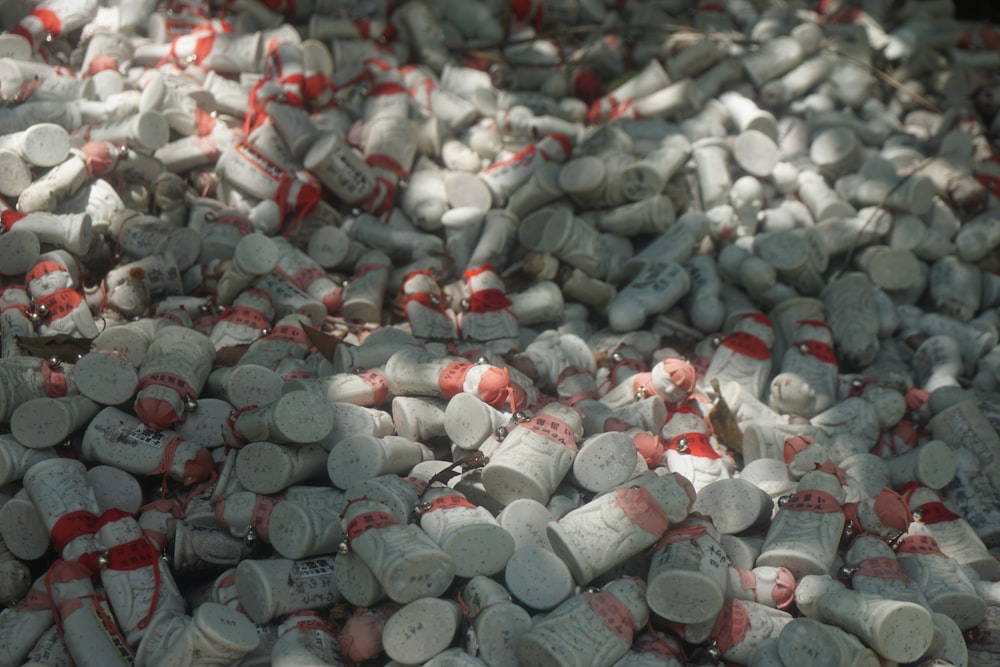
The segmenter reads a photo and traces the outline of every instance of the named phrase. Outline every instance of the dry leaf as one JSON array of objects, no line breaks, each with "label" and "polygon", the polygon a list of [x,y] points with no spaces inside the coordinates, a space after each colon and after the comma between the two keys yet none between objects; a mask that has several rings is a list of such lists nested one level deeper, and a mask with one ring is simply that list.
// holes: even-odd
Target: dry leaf
[{"label": "dry leaf", "polygon": [[717,397],[709,412],[709,419],[716,437],[721,443],[733,450],[742,454],[743,435],[736,418],[723,397],[717,380],[713,379],[711,383]]},{"label": "dry leaf", "polygon": [[335,334],[326,333],[319,329],[304,324],[302,328],[310,342],[318,351],[324,357],[330,361],[334,361],[334,352],[337,347],[343,343],[342,339]]},{"label": "dry leaf", "polygon": [[25,337],[15,336],[18,347],[30,355],[47,359],[54,358],[66,363],[75,363],[79,357],[89,352],[94,338],[73,337],[67,334],[57,334],[48,336]]}]

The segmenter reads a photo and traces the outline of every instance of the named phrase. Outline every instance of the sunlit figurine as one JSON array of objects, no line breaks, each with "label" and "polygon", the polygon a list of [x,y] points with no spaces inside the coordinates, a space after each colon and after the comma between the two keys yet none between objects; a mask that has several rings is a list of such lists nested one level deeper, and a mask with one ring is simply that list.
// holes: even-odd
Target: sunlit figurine
[{"label": "sunlit figurine", "polygon": [[76,290],[77,282],[74,278],[75,261],[67,254],[55,251],[41,256],[39,261],[30,269],[26,276],[27,287],[33,303],[34,313],[38,318],[38,332],[42,335],[64,334],[76,337],[95,338],[100,331],[81,293]]},{"label": "sunlit figurine", "polygon": [[827,574],[834,563],[845,522],[845,516],[842,507],[844,492],[840,481],[836,475],[817,469],[803,475],[795,492],[780,507],[769,528],[761,552],[756,561],[757,566],[787,567],[798,579],[808,574]]},{"label": "sunlit figurine", "polygon": [[646,625],[649,618],[649,610],[646,604],[644,586],[640,580],[625,578],[612,581],[597,591],[580,593],[571,597],[536,622],[530,631],[521,637],[517,655],[524,667],[588,665],[595,667],[609,667],[628,652],[636,631]]}]

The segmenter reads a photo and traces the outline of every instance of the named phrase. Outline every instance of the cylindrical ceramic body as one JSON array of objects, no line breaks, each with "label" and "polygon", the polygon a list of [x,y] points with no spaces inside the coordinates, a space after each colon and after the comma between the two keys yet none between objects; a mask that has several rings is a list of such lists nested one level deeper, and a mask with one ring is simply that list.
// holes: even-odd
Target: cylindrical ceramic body
[{"label": "cylindrical ceramic body", "polygon": [[236,568],[236,583],[240,601],[249,618],[259,624],[292,612],[326,607],[342,599],[333,577],[334,556],[321,556],[307,560],[296,561],[280,558],[261,560],[244,560]]},{"label": "cylindrical ceramic body", "polygon": [[82,444],[82,454],[88,460],[116,466],[137,475],[165,474],[186,484],[207,479],[214,469],[209,451],[197,444],[185,441],[175,432],[168,430],[156,431],[145,425],[136,417],[114,407],[106,407],[96,415],[85,431]]},{"label": "cylindrical ceramic body", "polygon": [[600,496],[579,508],[571,511],[557,521],[548,523],[546,531],[554,551],[565,560],[578,584],[583,585],[630,557],[655,543],[667,530],[671,523],[683,520],[687,515],[694,497],[693,490],[688,482],[678,475],[668,474],[650,484],[637,488],[620,488]]},{"label": "cylindrical ceramic body", "polygon": [[439,596],[452,582],[455,572],[455,563],[452,557],[441,549],[419,526],[412,524],[400,524],[385,511],[389,508],[382,503],[368,500],[357,500],[348,506],[343,517],[344,529],[351,549],[372,570],[391,600],[405,604],[419,598]]}]

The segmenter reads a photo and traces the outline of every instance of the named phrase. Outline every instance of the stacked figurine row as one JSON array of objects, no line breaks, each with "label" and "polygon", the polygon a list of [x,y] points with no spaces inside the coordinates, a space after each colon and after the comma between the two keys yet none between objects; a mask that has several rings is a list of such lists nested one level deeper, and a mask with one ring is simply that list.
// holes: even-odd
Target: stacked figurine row
[{"label": "stacked figurine row", "polygon": [[676,1],[330,0],[206,2],[14,0],[0,10],[0,371],[0,630],[0,665],[419,665],[485,667],[664,664],[977,666],[997,661],[991,633],[1000,621],[1000,417],[1000,283],[995,74],[1000,58],[994,28],[955,20],[952,0],[862,1],[859,6],[731,0],[714,5]]}]

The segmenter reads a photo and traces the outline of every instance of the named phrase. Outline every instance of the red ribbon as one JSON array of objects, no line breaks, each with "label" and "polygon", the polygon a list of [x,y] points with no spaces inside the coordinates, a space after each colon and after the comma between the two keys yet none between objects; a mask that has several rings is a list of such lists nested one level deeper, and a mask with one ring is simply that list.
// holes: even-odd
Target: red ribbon
[{"label": "red ribbon", "polygon": [[400,523],[389,513],[378,511],[374,511],[361,514],[349,521],[345,531],[348,542],[352,541],[370,529],[379,529],[398,524]]},{"label": "red ribbon", "polygon": [[92,534],[97,530],[98,518],[93,512],[85,510],[76,510],[62,515],[51,528],[50,535],[53,546],[57,553],[61,553],[68,544],[82,535]]},{"label": "red ribbon", "polygon": [[49,294],[39,297],[34,300],[36,311],[42,306],[46,307],[47,311],[43,318],[43,322],[48,323],[56,319],[59,319],[71,313],[83,300],[83,296],[71,288],[63,288],[55,291]]},{"label": "red ribbon", "polygon": [[445,509],[452,509],[461,507],[475,509],[477,506],[469,501],[463,496],[458,494],[447,494],[436,497],[428,502],[428,506],[420,511],[422,515],[433,511]]},{"label": "red ribbon", "polygon": [[721,345],[733,351],[738,354],[761,360],[770,359],[770,351],[766,343],[758,337],[746,332],[738,331],[726,336],[722,342]]},{"label": "red ribbon", "polygon": [[897,546],[896,551],[899,554],[922,555],[930,555],[934,556],[947,557],[940,549],[934,539],[927,535],[911,535],[903,539]]},{"label": "red ribbon", "polygon": [[827,343],[821,341],[809,339],[795,342],[796,346],[804,347],[804,353],[814,357],[821,362],[837,366],[838,362],[833,347]]},{"label": "red ribbon", "polygon": [[[683,454],[689,454],[703,458],[712,459],[721,459],[720,455],[711,445],[709,437],[705,434],[698,432],[691,432],[679,435],[670,440],[667,446],[667,450],[673,450]],[[687,448],[682,451],[679,447],[679,442],[682,438],[687,440]]]},{"label": "red ribbon", "polygon": [[564,421],[547,414],[539,414],[530,419],[520,423],[520,425],[535,433],[543,436],[576,452],[577,450],[576,438],[572,428]]},{"label": "red ribbon", "polygon": [[223,313],[220,319],[226,322],[247,326],[256,329],[262,329],[270,327],[271,322],[267,316],[259,310],[248,306],[238,305],[229,308]]},{"label": "red ribbon", "polygon": [[634,632],[631,613],[625,603],[607,590],[584,594],[589,607],[603,622],[606,628],[613,634],[628,644],[632,644]]},{"label": "red ribbon", "polygon": [[[56,13],[51,10],[43,8],[35,8],[30,12],[29,16],[38,20],[47,34],[57,38],[62,32],[62,23],[60,17]],[[36,46],[30,32],[20,23],[10,31],[26,39],[33,48]]]},{"label": "red ribbon", "polygon": [[474,292],[470,295],[468,311],[474,313],[485,313],[508,309],[512,303],[503,290],[497,289],[482,289]]},{"label": "red ribbon", "polygon": [[941,502],[928,502],[918,508],[921,516],[920,521],[926,525],[930,525],[945,522],[958,520],[962,518],[960,515],[956,514],[950,510]]},{"label": "red ribbon", "polygon": [[873,557],[861,561],[857,566],[857,570],[853,576],[862,576],[886,580],[896,580],[904,582],[909,582],[910,580],[902,570],[897,560],[893,557]]},{"label": "red ribbon", "polygon": [[838,513],[843,511],[841,506],[834,496],[825,492],[816,490],[805,490],[794,493],[787,502],[780,507],[780,511],[800,511],[816,513]]},{"label": "red ribbon", "polygon": [[5,231],[10,231],[14,225],[28,214],[17,211],[13,209],[8,209],[0,213],[0,223]]},{"label": "red ribbon", "polygon": [[178,393],[182,398],[194,400],[198,399],[198,390],[193,387],[187,380],[178,374],[164,371],[159,371],[145,374],[139,381],[135,389],[136,394],[150,386],[161,386],[169,388]]},{"label": "red ribbon", "polygon": [[66,376],[61,367],[54,367],[46,360],[42,358],[41,363],[42,380],[47,397],[52,398],[59,398],[67,395],[67,381]]}]

